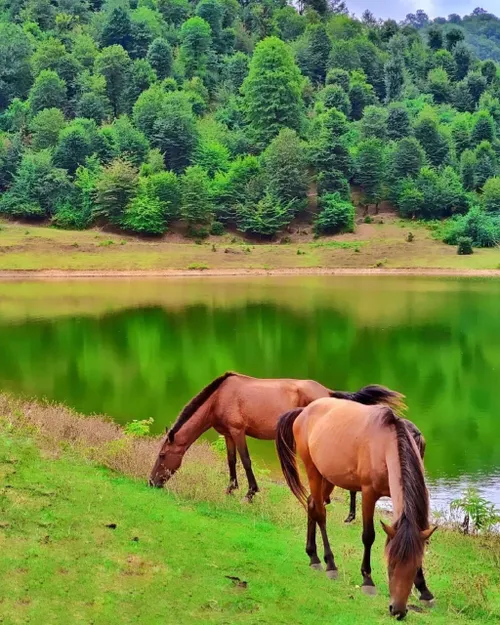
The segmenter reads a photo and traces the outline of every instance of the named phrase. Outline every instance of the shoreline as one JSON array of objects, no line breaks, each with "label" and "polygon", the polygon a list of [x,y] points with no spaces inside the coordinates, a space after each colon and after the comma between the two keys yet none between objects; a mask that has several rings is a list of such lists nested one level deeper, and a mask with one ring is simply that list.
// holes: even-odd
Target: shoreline
[{"label": "shoreline", "polygon": [[144,278],[227,277],[280,276],[386,276],[461,277],[500,277],[500,269],[463,269],[429,268],[311,268],[248,269],[227,269],[187,270],[177,269],[155,270],[13,270],[0,270],[0,281],[68,279]]}]

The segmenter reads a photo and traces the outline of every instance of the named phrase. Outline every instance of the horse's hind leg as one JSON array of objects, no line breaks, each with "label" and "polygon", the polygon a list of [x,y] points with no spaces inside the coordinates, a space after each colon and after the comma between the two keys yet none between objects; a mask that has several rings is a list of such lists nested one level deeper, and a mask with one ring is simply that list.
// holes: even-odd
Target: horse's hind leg
[{"label": "horse's hind leg", "polygon": [[371,576],[371,549],[375,539],[375,533],[373,520],[376,498],[375,494],[370,490],[362,490],[362,497],[363,531],[362,537],[364,548],[364,555],[361,567],[361,573],[363,577],[362,590],[367,594],[376,594],[376,588]]},{"label": "horse's hind leg", "polygon": [[230,479],[226,494],[231,494],[235,490],[239,488],[237,477],[236,468],[237,459],[236,450],[236,446],[234,441],[230,435],[225,436],[227,452],[227,457],[229,472]]},{"label": "horse's hind leg", "polygon": [[251,460],[248,449],[244,432],[242,432],[234,438],[243,465],[247,476],[249,489],[246,495],[247,500],[251,502],[254,496],[259,490],[252,468]]},{"label": "horse's hind leg", "polygon": [[306,552],[310,559],[310,567],[316,570],[322,570],[321,562],[317,555],[316,536],[316,523],[310,510],[315,506],[311,496],[308,497],[308,522],[307,531]]},{"label": "horse's hind leg", "polygon": [[422,567],[420,567],[417,572],[414,584],[420,594],[420,601],[429,605],[433,605],[434,598],[433,594],[429,590],[426,583]]},{"label": "horse's hind leg", "polygon": [[356,516],[356,491],[350,491],[350,509],[349,514],[345,520],[344,522],[346,523],[350,523],[355,520]]},{"label": "horse's hind leg", "polygon": [[326,575],[332,579],[338,578],[338,572],[330,545],[326,529],[326,508],[324,502],[324,482],[323,478],[310,459],[306,466],[311,491],[311,495],[308,501],[308,510],[309,516],[319,527],[321,532],[324,548],[324,560],[326,564]]}]

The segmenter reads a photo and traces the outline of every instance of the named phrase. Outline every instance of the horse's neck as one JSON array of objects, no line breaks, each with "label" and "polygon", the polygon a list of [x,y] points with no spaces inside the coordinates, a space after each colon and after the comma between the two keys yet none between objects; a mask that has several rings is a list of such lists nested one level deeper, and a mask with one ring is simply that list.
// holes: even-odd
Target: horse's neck
[{"label": "horse's neck", "polygon": [[386,455],[386,461],[388,473],[389,485],[390,494],[393,506],[393,517],[395,522],[399,519],[403,512],[404,506],[404,497],[402,483],[401,467],[397,443],[391,445]]},{"label": "horse's neck", "polygon": [[184,446],[186,450],[205,432],[213,426],[213,417],[212,408],[213,402],[211,397],[193,414],[179,430],[175,436],[176,441],[179,445]]}]

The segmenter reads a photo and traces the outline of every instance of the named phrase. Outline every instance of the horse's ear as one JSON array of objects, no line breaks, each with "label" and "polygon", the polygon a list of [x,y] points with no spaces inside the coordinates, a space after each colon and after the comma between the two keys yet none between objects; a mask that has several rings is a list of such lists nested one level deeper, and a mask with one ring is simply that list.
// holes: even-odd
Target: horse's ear
[{"label": "horse's ear", "polygon": [[436,526],[433,527],[426,530],[421,531],[421,537],[423,541],[425,541],[429,540],[432,535],[438,528],[437,524]]},{"label": "horse's ear", "polygon": [[394,528],[393,527],[386,524],[381,520],[380,522],[382,527],[384,531],[390,539],[393,539],[396,533]]}]

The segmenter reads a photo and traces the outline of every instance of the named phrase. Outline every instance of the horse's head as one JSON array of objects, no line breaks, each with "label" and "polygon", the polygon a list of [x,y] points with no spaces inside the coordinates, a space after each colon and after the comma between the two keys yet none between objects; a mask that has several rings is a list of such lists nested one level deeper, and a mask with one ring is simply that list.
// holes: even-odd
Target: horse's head
[{"label": "horse's head", "polygon": [[394,526],[389,526],[381,521],[382,526],[387,536],[386,552],[388,557],[388,570],[390,597],[389,613],[400,621],[407,615],[407,602],[416,577],[417,571],[422,565],[425,544],[437,527],[415,532],[411,535],[408,531],[404,537],[405,532]]},{"label": "horse's head", "polygon": [[161,447],[157,458],[150,475],[149,481],[149,485],[160,488],[174,475],[181,465],[184,454],[186,450],[185,446],[177,443],[174,436],[170,437],[167,429],[166,435],[162,441]]}]

